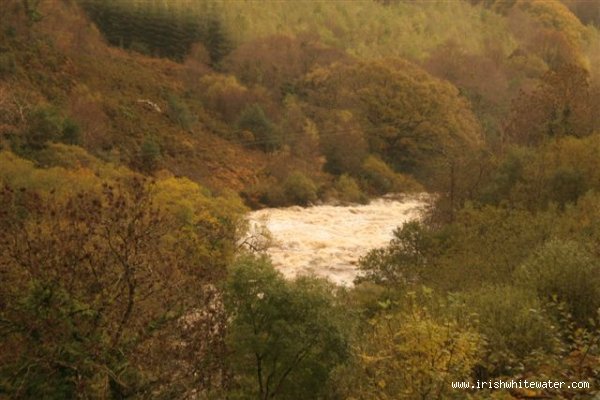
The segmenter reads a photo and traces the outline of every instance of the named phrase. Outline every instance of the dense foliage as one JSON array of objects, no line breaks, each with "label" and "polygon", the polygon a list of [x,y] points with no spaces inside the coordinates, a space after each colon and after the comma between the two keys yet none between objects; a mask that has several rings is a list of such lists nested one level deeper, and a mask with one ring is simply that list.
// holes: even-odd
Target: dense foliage
[{"label": "dense foliage", "polygon": [[[388,399],[589,398],[600,389],[600,18],[596,2],[582,0],[306,1],[108,0],[2,0],[0,18],[0,398],[319,399]],[[262,253],[267,236],[246,238],[245,207],[308,205],[324,200],[359,204],[384,193],[431,191],[431,206],[422,219],[399,226],[388,246],[371,251],[359,261],[360,275],[352,288],[336,287],[312,276],[286,280]],[[591,389],[470,391],[452,389],[450,382],[492,379],[588,381]]]}]

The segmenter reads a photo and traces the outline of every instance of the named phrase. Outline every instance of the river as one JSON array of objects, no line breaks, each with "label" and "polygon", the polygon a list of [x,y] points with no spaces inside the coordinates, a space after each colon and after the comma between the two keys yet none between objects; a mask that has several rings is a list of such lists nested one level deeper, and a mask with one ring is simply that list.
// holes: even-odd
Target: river
[{"label": "river", "polygon": [[297,207],[266,209],[250,212],[249,217],[251,231],[266,226],[272,237],[271,244],[267,251],[271,258],[275,267],[287,277],[293,277],[299,274],[313,274],[327,278],[338,285],[351,285],[357,274],[357,264],[360,257],[367,253],[369,249],[385,246],[393,236],[393,231],[404,222],[419,218],[427,202],[427,195],[416,195],[412,196],[400,196],[376,199],[365,205],[336,206],[332,205],[321,205],[304,208]]}]

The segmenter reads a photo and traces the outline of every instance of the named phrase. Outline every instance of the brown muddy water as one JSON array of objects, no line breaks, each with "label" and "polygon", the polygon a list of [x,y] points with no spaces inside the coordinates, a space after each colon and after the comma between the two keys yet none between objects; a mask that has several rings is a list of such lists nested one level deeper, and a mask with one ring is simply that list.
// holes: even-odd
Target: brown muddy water
[{"label": "brown muddy water", "polygon": [[351,205],[347,206],[319,205],[306,208],[298,207],[263,209],[249,213],[251,232],[265,228],[270,232],[272,239],[267,251],[271,258],[275,267],[287,277],[294,277],[300,274],[312,274],[329,279],[338,285],[351,285],[357,274],[357,260],[371,249],[384,246],[390,241],[396,228],[406,222],[420,217],[428,202],[429,197],[425,194],[420,195],[387,197],[373,200],[368,205]]}]

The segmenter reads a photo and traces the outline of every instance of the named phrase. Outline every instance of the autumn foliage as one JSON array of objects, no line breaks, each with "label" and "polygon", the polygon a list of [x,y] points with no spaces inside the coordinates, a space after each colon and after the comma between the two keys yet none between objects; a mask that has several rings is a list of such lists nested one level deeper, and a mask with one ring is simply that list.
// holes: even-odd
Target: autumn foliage
[{"label": "autumn foliage", "polygon": [[[600,383],[599,247],[600,239],[600,40],[598,7],[594,1],[556,0],[214,2],[202,0],[2,0],[0,16],[0,398],[208,399],[445,399],[586,398],[596,394]],[[368,252],[356,264],[361,274],[352,287],[338,287],[312,276],[289,280],[275,270],[263,252],[271,237],[263,231],[247,237],[247,207],[366,203],[376,195],[430,191],[430,204],[420,219],[397,228],[388,246]],[[449,382],[490,379],[584,380],[591,383],[591,391],[455,391]]]}]

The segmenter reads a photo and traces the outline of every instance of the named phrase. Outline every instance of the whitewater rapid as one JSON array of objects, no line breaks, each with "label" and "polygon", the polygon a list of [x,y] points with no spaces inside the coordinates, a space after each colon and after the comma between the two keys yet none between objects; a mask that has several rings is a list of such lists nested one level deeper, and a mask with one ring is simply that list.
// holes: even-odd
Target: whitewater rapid
[{"label": "whitewater rapid", "polygon": [[287,277],[293,277],[304,274],[312,274],[327,278],[338,285],[351,285],[357,274],[357,260],[371,249],[384,246],[392,239],[394,230],[405,222],[419,218],[427,203],[427,195],[414,195],[391,198],[383,198],[372,200],[370,204],[345,206],[321,205],[304,208],[294,207],[258,210],[249,214],[250,231],[255,232],[263,227],[267,228],[271,236],[270,245],[267,250],[275,267]]}]

